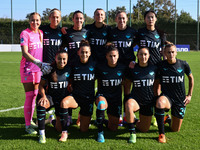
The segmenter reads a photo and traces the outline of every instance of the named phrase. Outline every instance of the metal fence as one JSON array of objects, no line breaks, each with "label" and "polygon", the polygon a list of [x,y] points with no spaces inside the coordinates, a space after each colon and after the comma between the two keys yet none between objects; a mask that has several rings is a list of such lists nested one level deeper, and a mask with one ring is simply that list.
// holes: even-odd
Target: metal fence
[{"label": "metal fence", "polygon": [[[13,44],[14,42],[15,37],[16,38],[13,32],[13,20],[25,19],[25,16],[27,14],[34,11],[39,12],[40,14],[47,8],[59,8],[62,12],[62,16],[78,9],[84,11],[82,12],[88,15],[88,16],[93,17],[93,13],[96,8],[103,8],[107,13],[107,11],[112,9],[116,9],[116,7],[120,7],[125,6],[126,9],[128,13],[134,13],[132,10],[133,5],[134,5],[140,0],[78,0],[74,1],[64,0],[46,0],[45,4],[46,5],[42,5],[42,1],[45,1],[45,0],[29,0],[29,2],[31,1],[31,6],[27,1],[26,3],[22,0],[15,0],[6,1],[0,0],[2,5],[0,6],[0,10],[4,11],[9,11],[8,15],[0,14],[0,18],[11,18],[11,22],[10,27],[11,35],[6,35],[8,40],[9,38]],[[178,30],[176,18],[175,19],[174,28],[173,26],[174,33],[168,35],[169,39],[175,43],[176,44],[183,44],[179,41],[187,41],[187,39],[193,39],[193,43],[190,43],[192,48],[195,50],[199,50],[199,18],[199,4],[199,0],[184,0],[180,1],[172,0],[170,1],[175,4],[175,10],[178,14],[176,15],[179,15],[181,10],[186,11],[184,12],[190,13],[193,19],[197,20],[196,30],[197,31],[190,34],[185,35],[181,34],[177,34],[177,30]],[[6,36],[4,35],[0,35],[0,44],[6,44],[5,42],[1,40],[1,36]],[[19,14],[20,11],[24,16],[24,17],[19,18],[20,16],[14,14]],[[149,2],[153,2],[154,4],[154,0],[149,0]],[[107,18],[107,24],[108,22],[108,16]],[[129,20],[132,20],[130,16]],[[18,4],[19,2],[20,6],[16,4]],[[130,22],[130,27],[131,25],[131,21]],[[1,31],[1,27],[0,25],[0,29]]]}]

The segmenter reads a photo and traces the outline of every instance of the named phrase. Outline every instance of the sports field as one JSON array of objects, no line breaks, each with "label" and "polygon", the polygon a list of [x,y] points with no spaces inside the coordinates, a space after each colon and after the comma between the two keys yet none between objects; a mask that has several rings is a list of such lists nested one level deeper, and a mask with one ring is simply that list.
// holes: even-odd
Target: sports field
[{"label": "sports field", "polygon": [[[23,149],[32,150],[43,149],[41,150],[50,149],[65,149],[69,150],[78,149],[103,149],[107,150],[128,149],[142,150],[151,149],[175,150],[179,149],[186,150],[184,149],[200,150],[200,93],[200,52],[186,52],[178,53],[178,58],[185,60],[189,63],[195,80],[195,85],[191,103],[187,107],[186,114],[182,126],[181,131],[178,133],[171,132],[167,124],[165,128],[167,140],[166,144],[157,143],[158,133],[158,128],[151,126],[149,133],[143,133],[137,132],[137,144],[131,144],[127,143],[129,135],[127,127],[119,127],[118,132],[111,132],[105,129],[105,143],[100,143],[96,142],[97,134],[97,127],[92,124],[88,133],[81,133],[75,123],[78,113],[78,109],[73,111],[73,125],[69,127],[69,137],[67,143],[59,143],[58,141],[60,134],[50,125],[46,125],[46,134],[47,140],[46,144],[38,144],[38,135],[26,135],[24,125],[23,109],[18,107],[23,106],[25,98],[24,90],[20,81],[19,68],[19,64],[21,57],[21,53],[17,52],[1,52],[0,55],[0,149],[4,150],[11,149]],[[15,110],[7,110],[11,108],[20,108]],[[36,112],[34,115],[34,121],[36,118]],[[95,110],[93,117],[95,120]],[[185,87],[188,87],[187,83]]]}]

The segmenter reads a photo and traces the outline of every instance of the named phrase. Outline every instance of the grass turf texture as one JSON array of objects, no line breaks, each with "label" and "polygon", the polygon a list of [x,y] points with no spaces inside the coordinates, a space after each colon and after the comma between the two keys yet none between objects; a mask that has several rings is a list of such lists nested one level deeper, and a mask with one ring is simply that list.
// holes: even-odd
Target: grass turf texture
[{"label": "grass turf texture", "polygon": [[[78,128],[75,124],[79,109],[73,110],[73,120],[74,124],[68,129],[69,133],[69,137],[66,143],[62,143],[58,142],[60,135],[51,125],[46,125],[46,130],[47,144],[38,144],[38,135],[28,135],[25,133],[24,122],[23,109],[8,111],[10,112],[0,112],[0,149],[30,149],[28,150],[37,149],[62,149],[66,148],[71,150],[76,149],[123,149],[139,149],[143,150],[148,149],[191,149],[195,150],[200,149],[200,143],[199,145],[200,137],[199,116],[200,110],[199,112],[200,105],[199,101],[200,97],[199,93],[200,89],[200,80],[199,76],[200,72],[200,52],[183,52],[178,54],[178,58],[183,60],[187,60],[191,68],[195,81],[195,85],[191,103],[188,105],[181,129],[180,133],[175,133],[171,132],[168,126],[165,127],[167,142],[166,144],[162,144],[157,142],[158,134],[158,128],[151,126],[149,133],[141,133],[137,131],[137,144],[131,144],[127,143],[129,136],[128,129],[125,127],[119,127],[118,132],[111,132],[105,129],[105,143],[100,143],[96,142],[97,134],[97,127],[92,124],[88,133],[81,133]],[[1,99],[0,110],[2,110],[10,108],[23,106],[24,102],[25,96],[22,84],[20,82],[19,68],[19,64],[21,57],[21,53],[15,52],[0,52],[0,88],[1,90],[0,95]],[[188,81],[186,78],[186,92],[187,94]],[[94,110],[93,119],[95,119],[95,111],[96,107]],[[36,118],[36,111],[34,115],[34,121]]]}]

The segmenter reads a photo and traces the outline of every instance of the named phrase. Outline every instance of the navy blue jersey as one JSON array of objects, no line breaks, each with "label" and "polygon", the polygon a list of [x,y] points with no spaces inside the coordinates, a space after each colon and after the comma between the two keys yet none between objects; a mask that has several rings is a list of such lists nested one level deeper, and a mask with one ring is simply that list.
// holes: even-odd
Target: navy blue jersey
[{"label": "navy blue jersey", "polygon": [[136,37],[136,40],[139,47],[148,47],[149,49],[150,54],[149,63],[154,64],[156,64],[161,61],[161,51],[164,45],[164,43],[166,39],[166,37],[164,33],[160,33],[156,30],[152,31],[148,30],[146,27],[144,28],[139,29]]},{"label": "navy blue jersey", "polygon": [[57,52],[59,49],[59,47],[61,43],[61,36],[62,38],[61,28],[59,27],[55,29],[53,29],[49,26],[51,25],[46,25],[39,28],[43,31],[43,62],[51,63],[55,60],[55,56]]},{"label": "navy blue jersey", "polygon": [[107,42],[108,37],[108,33],[111,28],[111,27],[107,25],[103,25],[101,28],[97,28],[95,25],[95,23],[92,24],[88,25],[85,26],[85,27],[88,31],[88,40],[90,44],[91,48],[92,55],[95,60],[100,61],[104,61],[105,59],[105,47],[104,47]]},{"label": "navy blue jersey", "polygon": [[98,80],[98,93],[105,95],[105,96],[110,98],[121,97],[122,93],[122,81],[124,77],[125,73],[125,72],[127,69],[128,68],[124,65],[120,63],[118,63],[116,67],[109,67],[107,63],[102,63],[104,64],[98,64],[96,70],[96,76]]},{"label": "navy blue jersey", "polygon": [[62,36],[62,41],[61,48],[64,49],[67,47],[68,51],[69,58],[69,62],[75,62],[78,58],[77,52],[80,46],[81,39],[82,40],[87,38],[87,30],[83,28],[80,30],[74,30],[72,26],[71,28],[70,28],[65,31],[68,33]]},{"label": "navy blue jersey", "polygon": [[135,40],[136,30],[128,26],[127,27],[125,30],[120,30],[116,27],[111,30],[109,34],[109,38],[108,41],[112,42],[118,48],[119,52],[119,61],[127,65],[132,61],[135,61],[136,57],[135,57],[133,48],[135,44]]},{"label": "navy blue jersey", "polygon": [[50,74],[42,76],[42,79],[47,81],[48,85],[48,87],[47,94],[51,96],[52,96],[53,99],[59,102],[69,94],[68,90],[67,89],[68,83],[70,78],[71,70],[71,66],[70,68],[67,64],[64,68],[65,69],[59,69],[55,66],[53,66],[53,68]]},{"label": "navy blue jersey", "polygon": [[158,68],[157,67],[156,65],[149,65],[146,67],[140,67],[138,63],[137,63],[134,68],[129,70],[129,72],[127,76],[128,79],[132,81],[133,85],[132,87],[131,96],[141,105],[147,105],[152,103],[154,98],[154,95],[153,86],[157,73]]},{"label": "navy blue jersey", "polygon": [[189,66],[187,62],[177,59],[175,64],[169,64],[166,59],[158,64],[160,74],[161,88],[163,94],[169,97],[172,102],[179,106],[184,106],[183,100],[184,101],[185,99],[185,87],[184,78],[185,78],[184,74],[188,75],[186,76],[190,75],[191,71]]},{"label": "navy blue jersey", "polygon": [[88,62],[84,64],[80,62],[80,60],[75,63],[72,68],[72,80],[73,94],[80,95],[78,96],[89,98],[94,98],[94,94],[95,92],[94,88],[95,80],[95,71],[96,63],[91,57],[88,61]]}]

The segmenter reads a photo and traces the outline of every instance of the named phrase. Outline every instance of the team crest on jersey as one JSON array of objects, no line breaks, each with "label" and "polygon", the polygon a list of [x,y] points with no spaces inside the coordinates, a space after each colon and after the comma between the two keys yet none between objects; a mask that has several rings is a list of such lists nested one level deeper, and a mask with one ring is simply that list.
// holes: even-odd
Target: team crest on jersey
[{"label": "team crest on jersey", "polygon": [[126,36],[127,40],[128,39],[132,36],[129,34],[127,35]]},{"label": "team crest on jersey", "polygon": [[84,35],[81,36],[85,39],[87,36],[85,33]]},{"label": "team crest on jersey", "polygon": [[104,75],[108,74],[108,72],[103,72]]},{"label": "team crest on jersey", "polygon": [[184,70],[180,68],[176,70],[179,72],[180,73]]},{"label": "team crest on jersey", "polygon": [[114,34],[113,37],[117,37],[118,36]]},{"label": "team crest on jersey", "polygon": [[105,36],[108,34],[105,32],[102,33],[104,37]]},{"label": "team crest on jersey", "polygon": [[140,73],[138,72],[134,72],[135,75],[136,73],[136,75]]},{"label": "team crest on jersey", "polygon": [[72,35],[68,37],[72,38],[75,37],[73,36],[75,35]]},{"label": "team crest on jersey", "polygon": [[61,37],[63,35],[60,33],[58,33],[58,36]]},{"label": "team crest on jersey", "polygon": [[75,67],[76,70],[80,69],[78,68],[80,67]]},{"label": "team crest on jersey", "polygon": [[91,71],[95,70],[94,69],[94,67],[90,66],[89,69]]},{"label": "team crest on jersey", "polygon": [[24,39],[23,37],[20,39],[20,43],[24,43]]},{"label": "team crest on jersey", "polygon": [[160,38],[160,37],[157,33],[155,36],[156,39]]},{"label": "team crest on jersey", "polygon": [[169,69],[167,68],[163,68],[164,71],[167,71]]},{"label": "team crest on jersey", "polygon": [[49,32],[45,32],[45,34],[49,34]]},{"label": "team crest on jersey", "polygon": [[144,36],[144,33],[140,33],[141,36]]},{"label": "team crest on jersey", "polygon": [[63,49],[67,52],[68,52],[68,48],[66,47]]},{"label": "team crest on jersey", "polygon": [[117,73],[118,76],[121,76],[122,74],[119,70]]},{"label": "team crest on jersey", "polygon": [[148,73],[152,76],[155,74],[153,73],[155,72],[151,71]]},{"label": "team crest on jersey", "polygon": [[71,75],[67,72],[66,71],[65,75],[67,78]]}]

